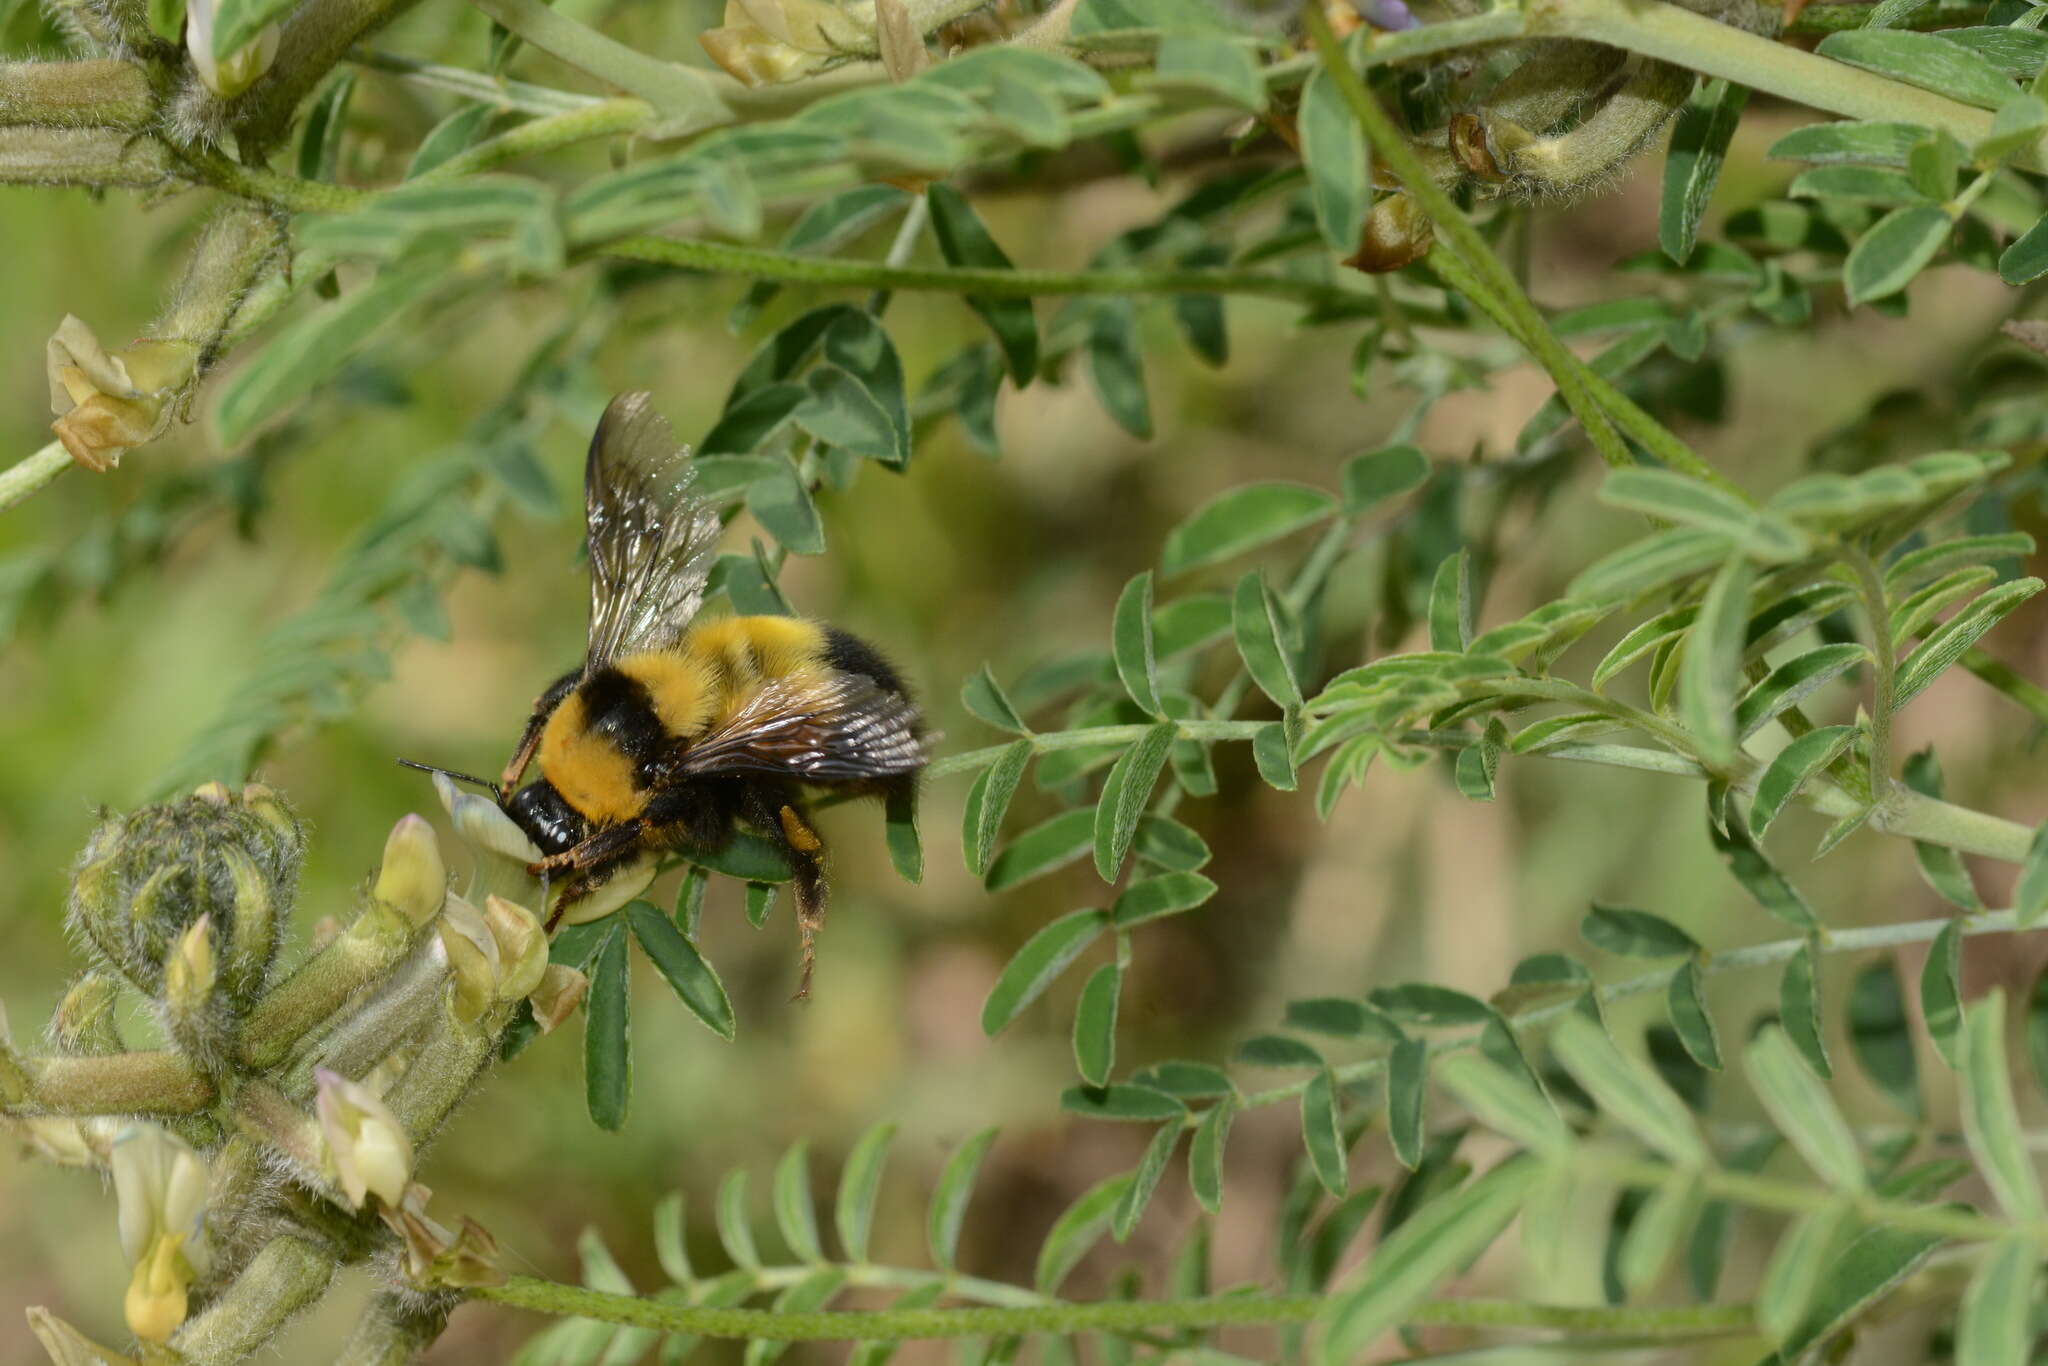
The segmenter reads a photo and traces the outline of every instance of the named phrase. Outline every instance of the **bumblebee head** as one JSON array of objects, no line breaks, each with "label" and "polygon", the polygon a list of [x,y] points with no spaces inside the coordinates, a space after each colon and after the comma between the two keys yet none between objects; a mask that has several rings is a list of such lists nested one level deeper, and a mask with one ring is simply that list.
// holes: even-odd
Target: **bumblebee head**
[{"label": "bumblebee head", "polygon": [[559,853],[581,842],[591,832],[590,822],[570,805],[549,780],[541,777],[502,802],[503,809],[546,855]]}]

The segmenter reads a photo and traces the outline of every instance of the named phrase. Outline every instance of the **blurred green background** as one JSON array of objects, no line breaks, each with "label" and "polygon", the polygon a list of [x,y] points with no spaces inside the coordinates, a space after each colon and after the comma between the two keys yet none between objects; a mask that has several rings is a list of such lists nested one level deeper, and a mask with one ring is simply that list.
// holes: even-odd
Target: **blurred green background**
[{"label": "blurred green background", "polygon": [[[1073,1195],[1134,1161],[1145,1131],[1069,1121],[1056,1105],[1073,1072],[1066,1027],[1090,958],[996,1042],[982,1037],[979,1007],[1008,953],[1052,916],[1107,896],[1086,864],[996,897],[962,868],[957,833],[965,780],[936,781],[925,795],[926,878],[910,887],[889,870],[874,809],[829,813],[837,890],[813,1001],[791,1006],[797,950],[786,903],[759,933],[742,918],[736,886],[715,885],[703,935],[741,1017],[734,1045],[707,1034],[637,961],[636,1086],[625,1131],[602,1134],[584,1116],[577,1028],[543,1039],[493,1077],[423,1162],[437,1199],[491,1228],[518,1268],[574,1279],[578,1232],[597,1228],[642,1289],[657,1285],[647,1217],[661,1193],[686,1192],[702,1268],[722,1265],[705,1232],[717,1178],[745,1166],[762,1193],[776,1153],[806,1139],[823,1201],[851,1138],[883,1118],[902,1126],[877,1225],[876,1257],[922,1265],[923,1199],[946,1153],[985,1125],[1003,1126],[969,1218],[962,1265],[977,1274],[1028,1281],[1037,1240]],[[1636,971],[1575,941],[1589,899],[1656,909],[1713,947],[1780,937],[1708,849],[1697,788],[1668,778],[1510,761],[1493,805],[1462,802],[1441,766],[1374,776],[1319,824],[1309,790],[1287,797],[1257,784],[1246,755],[1218,752],[1223,792],[1179,808],[1215,849],[1213,902],[1142,931],[1121,1017],[1120,1069],[1168,1056],[1226,1061],[1236,1038],[1277,1024],[1283,1001],[1422,977],[1486,995],[1526,953],[1565,947],[1611,977]],[[1064,654],[1104,648],[1111,603],[1176,521],[1214,492],[1255,477],[1334,485],[1338,463],[1391,431],[1409,402],[1382,368],[1363,400],[1350,385],[1350,331],[1295,329],[1289,307],[1231,303],[1231,361],[1215,371],[1193,362],[1159,304],[1143,308],[1155,440],[1140,444],[1110,425],[1079,376],[1003,398],[999,464],[936,423],[903,477],[871,468],[851,494],[821,494],[830,550],[785,572],[793,602],[884,645],[926,699],[945,752],[995,739],[957,705],[960,683],[986,660],[1002,680]],[[101,807],[133,804],[222,706],[264,630],[305,605],[411,461],[445,446],[503,391],[530,348],[588,300],[576,284],[471,300],[416,334],[389,337],[275,444],[251,535],[217,512],[177,528],[160,563],[0,629],[1,992],[18,1039],[32,1040],[76,966],[60,925],[68,864]],[[409,639],[348,719],[294,735],[261,766],[314,830],[295,935],[351,904],[398,815],[441,816],[426,782],[392,764],[399,754],[484,772],[501,761],[536,690],[578,656],[585,609],[573,496],[589,424],[609,389],[646,386],[686,439],[705,430],[752,345],[809,298],[788,292],[739,336],[726,323],[744,284],[675,277],[636,289],[597,355],[602,384],[554,411],[542,449],[562,512],[501,517],[502,573],[461,572],[449,590],[450,639]],[[1938,385],[2010,309],[2011,295],[1985,276],[1947,269],[1916,285],[1911,318],[1828,317],[1812,333],[1757,334],[1729,353],[1729,423],[1698,437],[1716,465],[1760,491],[1802,472],[1811,443],[1895,386]],[[42,343],[67,311],[117,345],[150,317],[200,205],[13,189],[0,203],[0,461],[47,441]],[[95,1177],[0,1154],[0,1364],[42,1359],[20,1329],[22,1307],[46,1303],[104,1339],[121,1338],[114,1209]],[[1939,741],[1953,797],[2029,823],[2048,815],[2028,722],[1958,670],[1904,715],[1901,751]],[[75,472],[0,520],[0,558],[54,546],[88,586],[111,517],[166,482],[224,460],[200,416],[103,478]],[[1608,199],[1535,215],[1532,276],[1539,301],[1559,307],[1637,289],[1610,269],[1654,242],[1656,176],[1645,170]],[[1504,525],[1484,621],[1516,617],[1640,525],[1591,501],[1596,463],[1582,455],[1543,516]],[[1042,199],[990,193],[978,205],[1019,263],[1071,267],[1184,189],[1116,177]],[[1217,1284],[1271,1277],[1275,1218],[1300,1142],[1289,1107],[1239,1120],[1216,1242]],[[1786,857],[1830,924],[1938,915],[1902,842],[1862,833],[1818,867]],[[1500,460],[1549,385],[1523,368],[1439,404],[1416,438],[1441,465]],[[1196,1213],[1177,1164],[1131,1244],[1095,1253],[1068,1289],[1096,1295],[1125,1261],[1159,1275]],[[914,386],[980,330],[957,300],[903,295],[887,316]],[[368,73],[352,173],[369,181],[418,136],[438,109]],[[1378,612],[1381,554],[1366,533],[1333,581],[1330,669],[1357,661]],[[1803,113],[1754,107],[1716,201],[1723,212],[1783,183],[1760,150]],[[498,1361],[542,1321],[476,1306],[459,1311],[431,1361]],[[2035,679],[2048,675],[2048,615],[2037,600],[1991,637],[1992,651]],[[339,1338],[365,1287],[353,1281],[287,1339],[281,1359],[305,1361]],[[2036,964],[1979,939],[1965,985],[2023,988]],[[1713,989],[1725,1031],[1772,1002],[1766,977],[1725,977]],[[1363,1182],[1395,1174],[1382,1134],[1369,1133],[1353,1160]],[[391,46],[432,47],[451,18],[422,13]],[[1597,1296],[1597,1258],[1579,1257],[1578,1281],[1546,1292]],[[1492,1258],[1470,1274],[1480,1292],[1514,1290]],[[1865,1119],[1897,1122],[1872,1090],[1849,1083]],[[1053,809],[1026,784],[1011,829]],[[1821,827],[1788,816],[1788,850]],[[1607,633],[1568,659],[1595,659]]]}]

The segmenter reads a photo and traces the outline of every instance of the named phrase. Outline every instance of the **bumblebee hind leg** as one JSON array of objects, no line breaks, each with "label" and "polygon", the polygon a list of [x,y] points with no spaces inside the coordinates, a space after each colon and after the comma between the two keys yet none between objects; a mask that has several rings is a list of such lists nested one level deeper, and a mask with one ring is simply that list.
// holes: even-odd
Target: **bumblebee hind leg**
[{"label": "bumblebee hind leg", "polygon": [[828,892],[825,874],[823,841],[799,803],[786,792],[758,789],[751,793],[747,821],[782,846],[791,866],[801,947],[800,983],[793,999],[802,1000],[809,996],[816,958],[816,941],[826,913]]}]

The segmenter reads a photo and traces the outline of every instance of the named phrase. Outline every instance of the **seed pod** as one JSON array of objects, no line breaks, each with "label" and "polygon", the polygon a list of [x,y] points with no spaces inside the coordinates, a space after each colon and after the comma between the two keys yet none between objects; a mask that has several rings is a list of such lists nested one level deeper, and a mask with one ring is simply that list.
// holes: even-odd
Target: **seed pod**
[{"label": "seed pod", "polygon": [[266,986],[281,939],[281,922],[290,912],[303,850],[303,832],[275,796],[267,793],[254,805],[212,785],[195,796],[105,818],[89,840],[74,874],[69,910],[70,925],[107,965],[152,997],[164,990],[166,961],[200,917],[210,917],[216,989],[232,1010],[244,1010]]}]

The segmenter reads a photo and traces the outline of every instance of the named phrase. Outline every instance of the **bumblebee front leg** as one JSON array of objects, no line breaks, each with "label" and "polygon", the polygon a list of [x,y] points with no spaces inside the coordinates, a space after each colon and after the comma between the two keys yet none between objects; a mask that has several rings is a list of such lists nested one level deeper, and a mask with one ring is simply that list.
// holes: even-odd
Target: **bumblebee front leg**
[{"label": "bumblebee front leg", "polygon": [[545,930],[551,935],[567,908],[607,881],[613,864],[638,847],[645,823],[636,819],[602,828],[575,846],[528,865],[528,872],[545,880],[550,872],[567,870],[580,874],[564,888],[546,919]]},{"label": "bumblebee front leg", "polygon": [[501,791],[509,795],[514,791],[538,748],[546,723],[556,709],[581,681],[581,669],[566,674],[552,684],[537,698],[530,718],[517,748],[503,770],[500,782]]},{"label": "bumblebee front leg", "polygon": [[793,999],[802,1000],[809,996],[816,956],[816,942],[826,912],[828,895],[824,864],[824,847],[822,839],[798,803],[776,792],[757,793],[747,819],[781,845],[791,865],[801,948],[800,984]]}]

